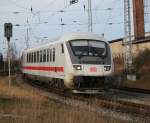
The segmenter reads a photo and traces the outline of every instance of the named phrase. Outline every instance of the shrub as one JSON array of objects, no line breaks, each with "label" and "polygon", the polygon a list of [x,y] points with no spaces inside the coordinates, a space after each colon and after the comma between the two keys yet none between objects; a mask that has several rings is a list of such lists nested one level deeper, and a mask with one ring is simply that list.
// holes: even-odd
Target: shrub
[{"label": "shrub", "polygon": [[148,49],[147,49],[143,51],[139,53],[139,54],[134,60],[134,64],[136,68],[137,69],[138,69],[143,66],[143,65],[148,63],[150,60],[150,50]]},{"label": "shrub", "polygon": [[143,77],[142,78],[146,77],[147,78],[146,76],[149,74],[150,70],[150,50],[148,49],[145,50],[139,53],[137,57],[135,59],[134,57],[134,62],[133,62],[135,67],[136,73],[138,77],[139,78]]}]

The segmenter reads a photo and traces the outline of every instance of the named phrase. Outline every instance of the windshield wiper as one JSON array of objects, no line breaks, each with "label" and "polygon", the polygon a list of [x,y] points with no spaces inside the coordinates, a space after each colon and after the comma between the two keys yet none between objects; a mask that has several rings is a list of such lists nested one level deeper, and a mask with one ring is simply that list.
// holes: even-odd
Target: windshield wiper
[{"label": "windshield wiper", "polygon": [[80,59],[85,55],[82,55],[86,52],[83,50],[79,56],[78,54],[78,58]]},{"label": "windshield wiper", "polygon": [[[79,53],[78,55],[79,60],[80,59],[86,55],[83,54],[88,52],[88,51],[86,47],[82,48],[80,55]],[[88,54],[87,53],[87,55],[88,55]]]}]

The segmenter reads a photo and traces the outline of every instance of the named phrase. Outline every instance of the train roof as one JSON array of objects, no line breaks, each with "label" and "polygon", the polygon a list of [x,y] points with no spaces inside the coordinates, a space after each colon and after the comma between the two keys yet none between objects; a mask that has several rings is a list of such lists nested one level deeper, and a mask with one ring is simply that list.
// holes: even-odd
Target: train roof
[{"label": "train roof", "polygon": [[53,41],[50,41],[50,42],[43,45],[38,46],[33,48],[27,49],[26,48],[25,52],[28,51],[26,52],[38,49],[44,47],[46,47],[53,44],[64,42],[66,42],[70,40],[81,39],[91,39],[105,41],[106,42],[104,38],[105,37],[100,37],[99,35],[89,32],[74,32],[70,33],[67,33],[65,34],[57,40]]},{"label": "train roof", "polygon": [[102,40],[104,41],[104,38],[99,36],[96,34],[89,32],[74,32],[72,33],[68,33],[64,35],[60,38],[60,40],[69,41],[67,40],[81,39],[89,39]]}]

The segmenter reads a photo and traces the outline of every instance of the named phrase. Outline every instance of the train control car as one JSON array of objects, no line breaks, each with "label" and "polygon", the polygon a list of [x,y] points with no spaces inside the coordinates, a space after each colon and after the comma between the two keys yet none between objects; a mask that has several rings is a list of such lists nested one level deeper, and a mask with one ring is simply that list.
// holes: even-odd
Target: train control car
[{"label": "train control car", "polygon": [[109,45],[109,43],[105,41],[103,37],[99,37],[98,35],[91,33],[75,32],[77,33],[70,33],[63,36],[57,41],[54,41],[38,47],[27,49],[23,52],[22,57],[22,72],[25,78],[26,77],[31,78],[35,80],[38,80],[43,81],[49,83],[49,86],[59,89],[71,90],[74,93],[97,93],[104,87],[104,83],[105,79],[113,74],[113,63],[111,51]]}]

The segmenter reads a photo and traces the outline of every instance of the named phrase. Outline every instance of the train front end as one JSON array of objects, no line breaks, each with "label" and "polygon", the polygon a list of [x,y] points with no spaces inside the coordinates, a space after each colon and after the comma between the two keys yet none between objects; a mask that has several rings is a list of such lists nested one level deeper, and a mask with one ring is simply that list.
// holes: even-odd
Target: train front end
[{"label": "train front end", "polygon": [[111,52],[109,45],[106,41],[95,39],[85,39],[81,38],[83,39],[77,39],[68,41],[66,45],[68,50],[72,65],[72,66],[70,69],[70,74],[69,72],[68,77],[70,80],[70,84],[74,93],[96,93],[104,89],[105,85],[105,79],[113,74],[113,64]]}]

